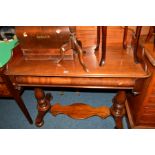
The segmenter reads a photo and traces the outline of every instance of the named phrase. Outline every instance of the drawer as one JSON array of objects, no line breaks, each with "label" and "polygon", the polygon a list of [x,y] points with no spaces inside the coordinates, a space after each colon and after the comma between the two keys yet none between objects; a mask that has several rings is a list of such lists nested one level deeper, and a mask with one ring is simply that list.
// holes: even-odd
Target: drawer
[{"label": "drawer", "polygon": [[142,114],[154,115],[155,117],[155,106],[146,106],[148,107],[144,107],[144,113]]},{"label": "drawer", "polygon": [[150,113],[151,114],[145,114],[141,116],[139,120],[137,120],[137,122],[139,125],[143,125],[141,124],[151,126],[155,126],[155,115],[154,115]]}]

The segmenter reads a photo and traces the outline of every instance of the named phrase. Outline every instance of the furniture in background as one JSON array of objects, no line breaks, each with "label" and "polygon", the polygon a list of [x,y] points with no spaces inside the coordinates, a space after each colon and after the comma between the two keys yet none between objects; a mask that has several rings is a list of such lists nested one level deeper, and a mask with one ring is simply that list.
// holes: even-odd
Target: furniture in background
[{"label": "furniture in background", "polygon": [[33,122],[31,117],[22,99],[20,94],[20,90],[18,90],[14,84],[10,79],[9,76],[5,75],[4,73],[4,69],[5,67],[1,68],[0,69],[0,97],[10,97],[14,99],[21,110],[30,124],[34,123]]},{"label": "furniture in background", "polygon": [[[155,36],[155,26],[150,26],[149,32],[147,36],[145,41],[146,43],[150,41],[150,40],[153,36],[154,34]],[[154,46],[155,44],[155,37],[154,39]]]},{"label": "furniture in background", "polygon": [[[132,37],[134,33],[126,28],[118,27],[100,27],[102,28],[97,30],[93,27],[77,27],[77,38],[81,40],[84,53],[83,54],[83,59],[89,71],[89,72],[84,71],[83,68],[78,60],[78,56],[75,52],[74,56],[74,60],[64,60],[60,63],[56,63],[51,60],[26,60],[23,52],[19,44],[15,49],[11,61],[8,63],[4,73],[13,84],[15,88],[20,88],[33,87],[35,90],[35,96],[38,103],[37,107],[38,111],[38,115],[35,122],[37,126],[43,126],[43,119],[46,113],[50,111],[55,117],[58,114],[65,114],[73,118],[82,119],[90,117],[95,115],[100,117],[105,118],[112,114],[116,123],[116,128],[123,128],[122,119],[125,114],[126,91],[132,90],[133,94],[137,95],[141,90],[145,81],[150,75],[149,71],[147,70],[145,62],[143,61],[144,57],[140,57],[140,63],[135,63],[134,58],[138,44],[137,44],[140,32],[137,29],[136,33],[135,38]],[[52,99],[52,94],[45,94],[43,90],[44,87],[50,87],[54,90],[54,87],[73,88],[106,89],[115,89],[119,90],[113,100],[113,104],[112,108],[103,106],[98,108],[92,107],[84,103],[77,103],[66,106],[59,104],[49,104]],[[96,49],[96,39],[97,41],[98,49]],[[133,45],[131,42],[132,39]],[[113,31],[115,34],[114,36]]]},{"label": "furniture in background", "polygon": [[148,69],[151,73],[151,76],[143,83],[143,87],[141,88],[141,92],[139,95],[135,96],[134,96],[130,94],[127,95],[127,99],[126,106],[129,123],[131,128],[155,128],[155,53],[154,44],[155,44],[154,40],[155,40],[153,35],[154,31],[154,27],[151,26],[148,34],[149,35],[145,35],[141,36],[139,49],[138,50],[139,55],[143,55],[145,63],[147,64]]},{"label": "furniture in background", "polygon": [[[22,91],[17,88],[7,75],[4,74],[4,70],[7,68],[6,65],[10,59],[12,54],[12,49],[16,46],[18,42],[17,39],[13,39],[15,40],[5,41],[0,42],[0,97],[10,97],[14,98],[16,102],[25,116],[29,122],[30,123],[32,123],[32,120],[28,111],[20,95],[21,92]],[[5,35],[3,35],[3,36],[6,40]]]}]

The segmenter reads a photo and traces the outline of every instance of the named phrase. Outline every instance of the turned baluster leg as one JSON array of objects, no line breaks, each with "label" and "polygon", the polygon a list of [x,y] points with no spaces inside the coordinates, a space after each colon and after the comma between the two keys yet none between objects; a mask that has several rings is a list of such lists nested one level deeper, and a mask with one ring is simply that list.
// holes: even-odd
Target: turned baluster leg
[{"label": "turned baluster leg", "polygon": [[126,95],[125,91],[121,90],[122,91],[118,91],[117,95],[113,98],[113,106],[111,108],[111,113],[114,118],[116,125],[116,127],[114,128],[120,129],[124,128],[123,127],[122,119],[125,114],[125,107]]},{"label": "turned baluster leg", "polygon": [[51,98],[52,98],[51,94],[47,94],[45,97],[45,94],[43,90],[39,88],[35,88],[35,96],[37,100],[38,104],[37,106],[38,112],[38,114],[35,121],[36,126],[40,127],[44,124],[44,120],[43,119],[45,115],[49,110],[51,106],[50,103]]},{"label": "turned baluster leg", "polygon": [[100,26],[97,26],[97,44],[95,50],[97,51],[99,49],[100,41]]}]

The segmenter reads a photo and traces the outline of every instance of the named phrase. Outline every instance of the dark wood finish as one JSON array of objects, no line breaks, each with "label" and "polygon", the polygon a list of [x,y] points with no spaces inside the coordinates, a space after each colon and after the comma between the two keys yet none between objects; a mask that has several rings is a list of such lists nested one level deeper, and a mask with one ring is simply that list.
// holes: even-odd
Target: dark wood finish
[{"label": "dark wood finish", "polygon": [[125,106],[126,96],[126,92],[124,90],[120,90],[120,92],[119,90],[117,94],[113,99],[113,106],[111,108],[111,113],[115,120],[116,126],[115,128],[120,129],[124,128],[123,127],[122,119],[125,114]]},{"label": "dark wood finish", "polygon": [[[100,67],[99,65],[98,56],[94,54],[94,52],[93,48],[89,48],[87,53],[84,57],[84,59],[89,70],[89,72],[84,71],[79,63],[78,59],[75,59],[75,61],[63,61],[61,65],[56,64],[51,61],[36,61],[25,61],[23,57],[19,57],[18,61],[14,61],[14,63],[8,64],[9,68],[6,73],[6,74],[17,75],[16,79],[19,76],[23,76],[21,77],[26,78],[27,76],[38,77],[46,77],[44,78],[51,77],[60,77],[60,81],[63,78],[75,77],[84,78],[82,77],[89,78],[103,78],[107,77],[108,78],[112,77],[132,79],[143,77],[147,77],[147,73],[142,68],[141,64],[135,64],[133,60],[132,53],[133,51],[131,50],[127,52],[123,49],[121,44],[111,44],[113,45],[107,47],[108,52],[107,53],[107,58],[106,63],[104,66]],[[89,81],[84,81],[84,83],[89,83]],[[120,66],[116,68],[116,66]]]},{"label": "dark wood finish", "polygon": [[[30,49],[51,49],[60,48],[64,43],[69,41],[70,37],[70,33],[75,33],[76,31],[75,29],[71,31],[74,31],[72,32],[70,31],[69,26],[17,26],[16,29],[16,34],[20,42],[20,44],[21,48],[25,50],[25,49],[29,50]],[[50,45],[49,43],[50,41]]]},{"label": "dark wood finish", "polygon": [[[118,95],[114,98],[113,103],[113,107],[111,108],[111,112],[116,122],[116,128],[122,128],[122,118],[124,115],[125,89],[131,90],[135,89],[136,84],[137,80],[148,78],[151,75],[146,72],[145,68],[141,63],[137,64],[134,61],[133,56],[133,52],[132,48],[128,48],[124,49],[122,45],[123,41],[122,37],[124,33],[124,29],[121,27],[102,27],[102,36],[101,40],[103,47],[99,48],[98,52],[95,52],[96,42],[96,31],[97,33],[96,27],[77,27],[77,40],[81,40],[82,44],[82,48],[85,52],[83,55],[83,60],[89,72],[84,71],[82,66],[78,58],[78,53],[75,53],[74,61],[64,60],[59,64],[53,62],[49,60],[25,60],[23,56],[22,52],[19,46],[14,50],[14,54],[12,60],[8,63],[8,68],[4,74],[14,77],[13,82],[19,87],[27,87],[29,86],[37,88],[38,87],[63,87],[86,88],[115,89],[119,89]],[[43,122],[44,115],[49,111],[50,105],[50,97],[48,94],[47,97],[41,89],[35,90],[36,97],[38,101],[38,115],[36,119],[36,125],[41,126]],[[127,38],[127,43],[131,44],[130,38],[132,38],[132,32],[128,29]],[[106,51],[106,62],[103,66],[99,66],[105,59],[105,53]],[[81,52],[82,52],[80,44],[79,46],[75,48],[80,48]],[[77,104],[74,106],[79,108],[79,107],[84,105],[77,106]],[[88,108],[88,106],[83,106],[84,109]]]},{"label": "dark wood finish", "polygon": [[[100,66],[102,66],[105,62],[106,52],[107,50],[106,51],[107,44],[106,46],[107,42],[107,28],[106,26],[102,26],[102,53],[101,57]],[[141,32],[142,26],[137,26],[136,29],[135,36],[133,40],[134,44],[133,47],[134,45],[134,59],[135,63],[139,63],[139,60],[137,54],[138,47],[139,43],[139,39]],[[124,27],[123,42],[123,48],[126,49],[127,47],[128,42],[129,44],[128,39],[128,26],[126,26]],[[97,27],[97,40],[99,40],[99,36],[101,35],[98,35],[100,31],[100,27]]]},{"label": "dark wood finish", "polygon": [[35,88],[35,96],[37,100],[38,104],[37,106],[38,112],[38,114],[35,121],[36,126],[40,127],[44,124],[44,120],[43,119],[45,115],[49,110],[51,106],[50,103],[50,101],[52,98],[51,94],[46,94],[46,96],[43,90],[39,88]]},{"label": "dark wood finish", "polygon": [[140,62],[137,54],[139,44],[139,40],[141,32],[142,26],[137,26],[136,31],[134,45],[134,59],[135,63],[139,63]]},{"label": "dark wood finish", "polygon": [[2,79],[0,75],[0,97],[11,97],[11,95],[6,85]]},{"label": "dark wood finish", "polygon": [[19,40],[21,48],[23,52],[23,54],[26,60],[54,60],[58,63],[59,63],[64,59],[69,60],[73,60],[73,52],[70,51],[70,53],[66,55],[65,53],[72,49],[73,50],[77,52],[78,54],[79,61],[85,71],[88,72],[88,70],[83,60],[83,52],[82,48],[79,44],[80,41],[77,41],[76,34],[76,29],[75,27],[63,26],[45,26],[47,27],[41,26],[20,26],[16,27],[16,34]]},{"label": "dark wood finish", "polygon": [[153,43],[153,49],[154,47],[153,51],[155,48],[155,26],[150,26],[149,32],[146,38],[145,42],[148,43],[152,37],[153,36],[154,36]]},{"label": "dark wood finish", "polygon": [[100,63],[100,67],[101,66],[105,64],[106,54],[106,49],[107,45],[106,47],[107,37],[107,26],[102,26],[102,42],[101,47],[102,45],[101,49],[102,47],[102,55]]},{"label": "dark wood finish", "polygon": [[145,82],[141,83],[142,87],[141,86],[140,94],[135,96],[135,95],[129,93],[127,96],[127,99],[126,106],[129,122],[130,127],[133,128],[155,128],[155,86],[155,69],[154,64],[155,66],[155,60],[153,46],[153,40],[148,42],[147,43],[145,39],[140,42],[140,46],[138,50],[139,54],[141,52],[143,52],[144,56],[144,60],[147,65],[148,69],[151,73],[151,75]]},{"label": "dark wood finish", "polygon": [[15,100],[17,104],[25,116],[26,118],[29,122],[31,124],[33,123],[32,119],[22,99],[20,95],[20,94],[19,90],[15,89],[15,86],[14,88],[13,84],[10,79],[8,75],[5,75],[3,70],[5,69],[3,68],[1,68],[0,73],[0,75],[5,84],[5,85],[7,89],[5,91],[9,91],[9,93],[7,93],[5,92],[6,96],[8,96],[8,94],[12,96],[10,97],[13,97]]},{"label": "dark wood finish", "polygon": [[128,26],[125,26],[124,29],[123,42],[123,48],[126,49],[127,47],[127,38],[128,30]]},{"label": "dark wood finish", "polygon": [[60,114],[64,114],[67,115],[72,118],[77,119],[84,119],[94,116],[98,116],[102,118],[103,119],[109,116],[110,116],[110,112],[109,108],[105,106],[97,107],[93,107],[89,105],[82,103],[75,103],[70,105],[64,106],[58,103],[57,103],[51,107],[51,111],[52,115],[56,116],[56,115]]},{"label": "dark wood finish", "polygon": [[155,26],[153,26],[154,32],[153,33],[154,39],[154,43],[153,41],[154,45],[153,43],[154,49],[155,50]]},{"label": "dark wood finish", "polygon": [[150,26],[149,32],[147,36],[145,41],[146,43],[150,41],[151,37],[153,36],[154,30],[154,26]]},{"label": "dark wood finish", "polygon": [[99,50],[100,42],[100,36],[101,38],[100,33],[100,26],[97,26],[97,37],[96,50],[95,48],[96,51]]},{"label": "dark wood finish", "polygon": [[83,52],[84,52],[82,48],[79,44],[77,40],[77,39],[74,34],[71,34],[71,41],[72,47],[76,52],[77,50],[79,61],[81,65],[86,72],[90,72],[89,71],[84,62],[83,57]]}]

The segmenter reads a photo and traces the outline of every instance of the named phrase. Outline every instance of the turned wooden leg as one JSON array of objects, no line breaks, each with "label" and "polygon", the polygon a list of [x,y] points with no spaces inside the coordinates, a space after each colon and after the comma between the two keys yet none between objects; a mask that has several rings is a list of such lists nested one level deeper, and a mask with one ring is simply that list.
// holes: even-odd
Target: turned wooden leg
[{"label": "turned wooden leg", "polygon": [[123,127],[122,119],[125,114],[125,107],[126,95],[125,91],[121,90],[122,91],[118,91],[117,95],[113,98],[113,106],[111,108],[111,113],[114,118],[116,125],[116,127],[114,128],[120,129],[124,128]]},{"label": "turned wooden leg", "polygon": [[38,114],[35,121],[36,126],[41,127],[44,123],[43,119],[45,115],[49,110],[51,106],[50,103],[51,98],[52,98],[51,94],[46,94],[46,96],[43,90],[39,88],[35,88],[35,96],[37,100],[38,104],[38,106],[37,104]]}]

